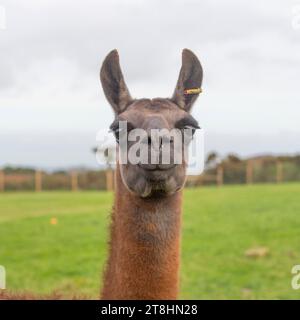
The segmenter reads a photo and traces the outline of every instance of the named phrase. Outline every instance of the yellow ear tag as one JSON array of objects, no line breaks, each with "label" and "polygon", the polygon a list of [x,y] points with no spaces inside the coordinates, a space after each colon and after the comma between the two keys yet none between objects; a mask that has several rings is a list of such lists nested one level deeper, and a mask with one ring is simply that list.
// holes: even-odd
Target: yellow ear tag
[{"label": "yellow ear tag", "polygon": [[191,88],[193,89],[188,89],[184,90],[184,94],[187,95],[194,94],[198,94],[202,92],[202,89],[200,88]]}]

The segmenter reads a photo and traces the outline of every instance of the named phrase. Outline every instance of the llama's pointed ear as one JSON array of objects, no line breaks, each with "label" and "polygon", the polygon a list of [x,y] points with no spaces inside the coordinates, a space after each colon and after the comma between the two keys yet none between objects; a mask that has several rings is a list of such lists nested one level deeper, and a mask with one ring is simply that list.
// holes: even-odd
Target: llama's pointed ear
[{"label": "llama's pointed ear", "polygon": [[132,99],[123,77],[119,62],[119,56],[117,50],[113,50],[108,54],[103,63],[100,72],[100,77],[102,86],[106,97],[116,113],[118,114],[122,112],[130,102]]},{"label": "llama's pointed ear", "polygon": [[179,107],[189,112],[193,104],[196,100],[198,96],[201,91],[201,87],[203,75],[202,67],[198,59],[194,53],[188,49],[184,49],[182,53],[182,65],[177,83],[172,99]]}]

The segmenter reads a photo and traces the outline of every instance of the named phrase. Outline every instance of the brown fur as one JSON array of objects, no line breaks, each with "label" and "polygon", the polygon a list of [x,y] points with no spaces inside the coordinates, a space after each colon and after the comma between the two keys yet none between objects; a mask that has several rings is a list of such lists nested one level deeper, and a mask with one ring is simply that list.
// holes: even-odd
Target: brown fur
[{"label": "brown fur", "polygon": [[102,299],[176,299],[178,290],[178,280],[180,237],[181,203],[181,192],[176,193],[168,197],[164,197],[160,199],[155,199],[144,200],[134,195],[127,190],[122,182],[119,170],[117,170],[116,177],[116,189],[115,204],[112,215],[111,239],[109,256],[102,294]]}]

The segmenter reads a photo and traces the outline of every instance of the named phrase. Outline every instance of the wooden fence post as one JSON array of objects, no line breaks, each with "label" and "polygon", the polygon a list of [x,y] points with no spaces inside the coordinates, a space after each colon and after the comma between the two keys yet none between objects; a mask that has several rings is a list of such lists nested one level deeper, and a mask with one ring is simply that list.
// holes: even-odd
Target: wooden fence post
[{"label": "wooden fence post", "polygon": [[40,170],[36,170],[35,173],[35,190],[36,192],[40,192],[42,189],[42,172]]},{"label": "wooden fence post", "polygon": [[107,191],[113,191],[113,186],[114,188],[113,183],[114,183],[113,170],[110,168],[109,167],[106,171],[106,187]]},{"label": "wooden fence post", "polygon": [[72,191],[78,191],[78,175],[76,171],[72,171],[71,174],[71,187]]},{"label": "wooden fence post", "polygon": [[252,184],[253,182],[253,162],[252,160],[248,160],[247,162],[246,169],[246,183],[248,184]]},{"label": "wooden fence post", "polygon": [[4,191],[5,189],[5,174],[3,170],[0,170],[0,192]]},{"label": "wooden fence post", "polygon": [[217,184],[218,186],[222,186],[224,181],[223,182],[224,178],[224,170],[222,166],[220,164],[217,168],[217,178],[216,176]]},{"label": "wooden fence post", "polygon": [[283,165],[282,161],[278,159],[276,162],[276,179],[277,183],[281,183],[283,180]]}]

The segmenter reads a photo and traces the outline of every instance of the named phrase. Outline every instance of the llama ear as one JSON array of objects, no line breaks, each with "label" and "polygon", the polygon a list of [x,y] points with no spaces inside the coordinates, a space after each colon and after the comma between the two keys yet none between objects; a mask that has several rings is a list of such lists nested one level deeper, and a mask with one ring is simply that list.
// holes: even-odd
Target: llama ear
[{"label": "llama ear", "polygon": [[202,67],[198,59],[194,53],[188,49],[184,49],[182,53],[182,65],[177,83],[172,99],[179,107],[189,112],[192,106],[196,100],[198,96],[201,91],[201,87],[203,75]]},{"label": "llama ear", "polygon": [[106,57],[102,65],[100,72],[100,76],[101,82],[106,98],[113,108],[116,114],[118,114],[125,110],[126,106],[129,104],[132,99],[130,95],[129,91],[125,83],[119,62],[119,56],[117,50],[112,50]]}]

